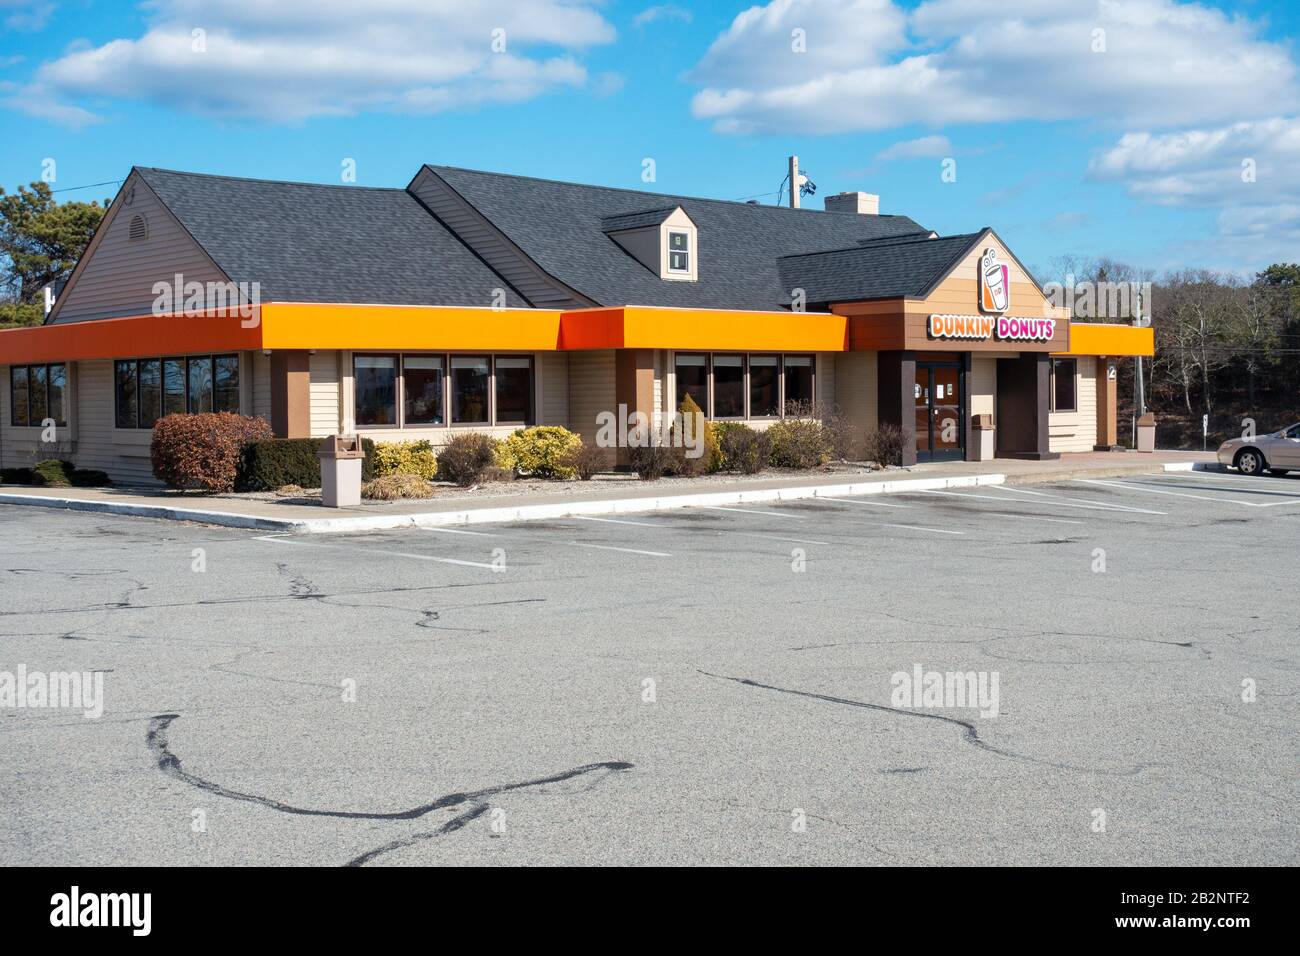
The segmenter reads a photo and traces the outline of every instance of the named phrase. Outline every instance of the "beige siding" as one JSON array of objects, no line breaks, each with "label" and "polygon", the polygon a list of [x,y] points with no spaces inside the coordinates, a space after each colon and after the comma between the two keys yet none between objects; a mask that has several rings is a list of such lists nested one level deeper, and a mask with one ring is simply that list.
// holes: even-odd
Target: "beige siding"
[{"label": "beige siding", "polygon": [[[411,191],[476,253],[537,308],[559,308],[581,306],[589,304],[576,298],[559,283],[549,277],[528,259],[475,209],[434,175],[423,169],[411,186]],[[491,302],[480,303],[490,307]]]},{"label": "beige siding", "polygon": [[589,443],[595,443],[598,426],[597,417],[600,412],[616,412],[615,389],[615,354],[613,350],[577,351],[569,353],[569,391],[570,429],[578,433]]},{"label": "beige siding", "polygon": [[970,390],[971,394],[971,414],[996,414],[997,358],[976,355],[972,357]]},{"label": "beige siding", "polygon": [[541,393],[540,412],[539,420],[541,424],[567,427],[569,423],[569,405],[568,354],[563,352],[544,352],[537,357],[538,385]]},{"label": "beige siding", "polygon": [[864,454],[863,441],[867,433],[878,425],[878,396],[877,353],[864,351],[840,353],[834,357],[835,377],[835,403],[848,421],[852,438],[850,453],[856,458]]},{"label": "beige siding", "polygon": [[[134,178],[110,212],[111,218],[92,247],[73,284],[63,294],[58,305],[57,323],[151,313],[156,296],[153,289],[154,282],[163,281],[172,284],[177,273],[187,282],[227,282],[226,278],[143,182]],[[130,242],[128,235],[131,219],[138,214],[144,216],[147,223],[147,238]],[[131,204],[125,206],[124,201],[133,186],[134,192]]]},{"label": "beige siding", "polygon": [[833,409],[836,403],[836,391],[835,386],[836,374],[836,357],[841,353],[817,353],[815,360],[816,386],[816,402],[818,406],[829,409]]},{"label": "beige siding", "polygon": [[1077,412],[1053,412],[1049,414],[1049,449],[1054,452],[1073,452],[1092,451],[1096,443],[1097,431],[1097,392],[1096,383],[1097,361],[1091,357],[1082,357],[1077,360],[1078,370],[1076,381]]},{"label": "beige siding", "polygon": [[269,356],[261,352],[253,352],[252,404],[252,414],[263,417],[269,422],[271,418],[272,401],[271,396],[271,360]]},{"label": "beige siding", "polygon": [[310,356],[309,365],[309,395],[311,436],[322,437],[338,433],[340,428],[340,415],[339,398],[340,392],[339,353],[333,350],[320,350]]}]

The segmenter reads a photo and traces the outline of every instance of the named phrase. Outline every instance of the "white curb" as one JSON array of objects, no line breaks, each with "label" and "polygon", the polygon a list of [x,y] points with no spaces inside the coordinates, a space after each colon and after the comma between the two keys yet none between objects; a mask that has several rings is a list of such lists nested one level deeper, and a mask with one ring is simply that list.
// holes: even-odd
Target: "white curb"
[{"label": "white curb", "polygon": [[414,527],[429,527],[542,520],[578,516],[591,516],[658,511],[682,508],[754,504],[822,497],[852,497],[1005,484],[1006,476],[1002,474],[907,479],[854,483],[603,500],[579,500],[551,503],[416,514],[308,519],[270,518],[234,513],[176,507],[15,494],[0,494],[0,503],[29,505],[104,513],[200,522],[248,529],[306,533],[354,532]]}]

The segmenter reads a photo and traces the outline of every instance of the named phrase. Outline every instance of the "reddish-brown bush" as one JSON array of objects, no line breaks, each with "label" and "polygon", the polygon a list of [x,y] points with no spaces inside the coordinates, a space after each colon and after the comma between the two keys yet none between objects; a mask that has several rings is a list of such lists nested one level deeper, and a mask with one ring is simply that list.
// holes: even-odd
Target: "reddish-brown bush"
[{"label": "reddish-brown bush", "polygon": [[249,442],[268,440],[274,436],[271,427],[264,419],[224,413],[176,414],[165,416],[154,425],[150,449],[153,474],[170,487],[181,489],[199,489],[214,492],[228,492],[234,490],[242,449]]}]

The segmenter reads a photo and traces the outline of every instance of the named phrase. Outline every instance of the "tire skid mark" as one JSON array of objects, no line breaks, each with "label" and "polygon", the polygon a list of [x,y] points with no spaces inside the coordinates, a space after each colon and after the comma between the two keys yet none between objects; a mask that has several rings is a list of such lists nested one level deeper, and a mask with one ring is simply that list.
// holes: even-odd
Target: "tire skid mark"
[{"label": "tire skid mark", "polygon": [[487,799],[500,794],[565,782],[590,774],[622,772],[633,769],[634,764],[623,761],[605,761],[587,764],[539,778],[487,787],[478,790],[452,792],[425,804],[399,811],[353,811],[300,807],[260,795],[234,790],[186,771],[170,747],[168,730],[179,714],[161,714],[150,718],[146,734],[146,743],[160,771],[171,778],[215,795],[242,802],[250,803],[290,815],[383,821],[414,820],[435,811],[469,803],[471,807],[436,830],[407,837],[379,847],[348,861],[347,866],[358,866],[387,852],[460,829],[489,809]]},{"label": "tire skid mark", "polygon": [[962,729],[964,734],[961,740],[979,749],[1009,759],[1088,774],[1125,777],[1138,775],[1146,770],[1163,766],[1155,763],[1141,763],[1124,770],[1110,770],[1072,765],[1044,759],[1000,748],[982,739],[975,724],[965,720],[944,715],[919,712],[828,695],[765,684],[751,679],[711,673],[697,668],[697,673],[716,679],[729,681],[750,687],[810,698],[830,703],[883,712],[897,716],[919,718],[947,723]]}]

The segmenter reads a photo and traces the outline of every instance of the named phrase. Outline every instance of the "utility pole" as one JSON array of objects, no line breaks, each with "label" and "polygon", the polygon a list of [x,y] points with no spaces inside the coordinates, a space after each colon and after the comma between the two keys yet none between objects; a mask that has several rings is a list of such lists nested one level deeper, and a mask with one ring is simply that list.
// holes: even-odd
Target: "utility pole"
[{"label": "utility pole", "polygon": [[800,199],[801,177],[799,173],[799,165],[797,156],[793,155],[789,157],[789,168],[788,175],[790,186],[790,206],[795,209],[800,208]]}]

